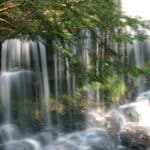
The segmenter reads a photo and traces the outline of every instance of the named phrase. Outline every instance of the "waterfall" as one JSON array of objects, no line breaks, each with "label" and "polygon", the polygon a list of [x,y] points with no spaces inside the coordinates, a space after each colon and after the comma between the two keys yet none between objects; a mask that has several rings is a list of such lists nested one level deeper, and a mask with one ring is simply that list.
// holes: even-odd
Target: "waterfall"
[{"label": "waterfall", "polygon": [[[0,90],[2,119],[0,129],[0,149],[9,150],[98,150],[102,149],[109,150],[120,150],[126,149],[121,142],[120,135],[122,129],[130,124],[145,127],[147,132],[150,128],[150,119],[147,117],[150,112],[150,97],[149,86],[147,86],[148,79],[141,75],[138,79],[136,97],[135,101],[111,108],[107,112],[100,106],[105,93],[100,88],[94,89],[92,81],[94,81],[88,76],[94,69],[94,75],[100,80],[95,81],[101,81],[102,79],[104,69],[106,61],[104,47],[102,47],[100,42],[104,40],[104,36],[98,27],[95,31],[87,30],[80,31],[80,38],[75,37],[68,43],[64,43],[58,39],[54,40],[52,45],[54,48],[51,60],[53,61],[50,69],[53,75],[52,96],[50,94],[49,89],[49,80],[47,64],[46,51],[43,41],[35,41],[23,39],[15,39],[5,40],[2,45],[1,61]],[[122,55],[121,62],[126,63],[139,69],[143,69],[145,65],[150,59],[150,40],[148,39],[143,41],[135,40],[125,48],[123,44],[119,47],[119,45],[107,37],[109,46],[114,49],[114,51],[120,55]],[[82,81],[78,81],[78,72],[75,72],[75,68],[72,67],[71,60],[74,56],[79,58],[80,62],[85,68],[84,72],[85,76]],[[136,27],[129,30],[129,32],[138,35],[142,33],[149,34],[149,32],[143,28]],[[56,106],[54,114],[51,106],[50,106],[50,97],[52,97],[51,103],[53,99]],[[117,68],[121,73],[122,80],[125,75],[123,71],[122,65]],[[66,110],[60,114],[58,112],[61,106],[62,104]],[[110,56],[110,63],[113,63],[115,58]],[[78,94],[82,94],[79,102],[77,99]],[[82,108],[78,108],[78,105],[83,105]],[[64,55],[64,49],[69,50],[65,53]],[[79,89],[81,89],[81,93],[77,93]],[[95,57],[92,56],[94,52]]]},{"label": "waterfall", "polygon": [[59,93],[58,86],[59,86],[58,83],[58,69],[57,64],[58,66],[57,60],[58,62],[57,57],[57,53],[55,50],[54,55],[54,68],[55,82],[55,98],[57,102],[59,98],[58,91]]},{"label": "waterfall", "polygon": [[39,46],[40,54],[39,54],[41,57],[41,64],[42,68],[41,66],[42,78],[42,82],[43,88],[42,99],[44,100],[43,105],[43,111],[45,111],[46,123],[47,127],[51,126],[50,125],[50,101],[49,103],[50,99],[49,86],[48,72],[47,69],[46,54],[45,46],[41,43],[39,41]]},{"label": "waterfall", "polygon": [[[150,40],[149,38],[144,40],[135,39],[132,44],[128,44],[127,47],[128,52],[127,53],[127,61],[128,65],[130,65],[137,68],[137,69],[141,69],[141,70],[145,68],[148,64],[150,59]],[[145,90],[149,90],[149,87],[147,86],[148,80],[144,75],[141,75],[137,78],[136,83],[137,81],[136,87],[137,85],[136,96],[140,93],[144,92]],[[142,34],[148,36],[150,35],[150,32],[146,28],[139,26],[135,28],[127,28],[126,32],[129,33],[130,33],[135,36],[138,36]]]},{"label": "waterfall", "polygon": [[[98,28],[97,27],[95,31],[96,37],[96,76],[99,76],[100,74],[99,69],[100,67],[99,62],[100,60],[99,61],[100,57],[100,50],[99,43],[100,45],[99,41],[100,42],[99,40],[101,36],[100,29]],[[100,103],[99,104],[100,101],[100,90],[98,89],[96,89],[96,99],[98,106]]]},{"label": "waterfall", "polygon": [[[140,126],[145,126],[149,129],[150,120],[147,117],[147,112],[149,115],[149,91],[141,94],[136,98],[135,102],[119,106],[119,107],[106,112],[100,108],[101,91],[93,89],[89,78],[84,79],[81,86],[86,86],[85,99],[88,103],[87,110],[85,114],[85,120],[81,123],[84,127],[82,131],[79,130],[79,126],[71,125],[77,120],[78,122],[78,116],[75,110],[67,110],[67,119],[63,120],[59,115],[56,115],[57,124],[54,130],[50,130],[51,125],[50,100],[48,73],[46,58],[46,53],[44,44],[39,41],[35,42],[30,40],[10,39],[12,40],[7,40],[2,44],[0,86],[1,99],[3,119],[0,128],[0,141],[5,150],[55,150],[59,149],[68,150],[74,149],[75,150],[95,150],[99,149],[112,150],[119,150],[122,145],[118,135],[125,126],[129,124],[137,124]],[[64,57],[62,53],[56,48],[53,54],[54,78],[54,94],[56,102],[62,102],[61,99],[64,93],[71,97],[76,95],[76,91],[78,87],[76,72],[70,71],[71,64],[68,57]],[[77,41],[74,40],[65,47],[71,51],[73,55],[79,56],[82,63],[85,65],[87,72],[90,72],[94,62],[96,65],[96,75],[100,76],[99,67],[99,63],[100,55],[103,60],[103,50],[99,45],[99,41],[93,43],[93,34],[95,34],[98,39],[101,35],[99,28],[92,33],[92,32],[88,30],[80,33],[86,37]],[[142,41],[135,40],[129,49],[127,62],[132,64],[137,67],[142,68],[145,62],[149,61],[149,40]],[[71,133],[63,133],[63,124],[67,124],[67,128],[74,129]],[[33,130],[35,123],[42,126],[37,134]],[[97,56],[93,63],[91,52],[94,49]],[[73,102],[76,103],[75,97],[73,97]],[[97,105],[93,107],[93,102]],[[62,46],[59,41],[56,41]]]},{"label": "waterfall", "polygon": [[[21,134],[27,134],[28,132],[32,132],[34,122],[43,121],[43,127],[47,128],[50,127],[50,107],[49,100],[50,96],[49,89],[49,84],[47,68],[45,47],[42,42],[36,42],[29,40],[12,39],[8,40],[5,40],[2,45],[1,71],[0,80],[0,91],[2,104],[3,124],[0,128],[0,135],[4,143],[10,141],[15,140],[19,137],[16,136],[17,132],[19,133],[19,127],[23,131]],[[33,143],[35,145],[32,140],[28,140],[29,143]],[[6,141],[3,136],[8,137]],[[6,148],[7,150],[12,149],[10,148]],[[34,149],[38,150],[37,148]]]},{"label": "waterfall", "polygon": [[147,92],[144,92],[138,95],[135,101],[135,102],[130,103],[125,105],[120,106],[120,111],[121,109],[122,113],[124,113],[126,119],[126,123],[133,122],[139,123],[142,126],[148,126],[146,127],[150,128],[150,118],[146,116],[148,115],[146,114],[150,114],[150,91],[145,91]]}]

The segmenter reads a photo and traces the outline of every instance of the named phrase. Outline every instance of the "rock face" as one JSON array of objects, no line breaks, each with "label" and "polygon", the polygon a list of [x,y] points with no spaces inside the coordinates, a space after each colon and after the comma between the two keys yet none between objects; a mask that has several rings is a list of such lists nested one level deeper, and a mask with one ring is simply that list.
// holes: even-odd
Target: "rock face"
[{"label": "rock face", "polygon": [[120,132],[120,137],[123,145],[124,145],[132,149],[133,150],[148,150],[146,149],[150,148],[150,131],[145,127],[140,126],[136,125],[128,125],[124,127]]}]

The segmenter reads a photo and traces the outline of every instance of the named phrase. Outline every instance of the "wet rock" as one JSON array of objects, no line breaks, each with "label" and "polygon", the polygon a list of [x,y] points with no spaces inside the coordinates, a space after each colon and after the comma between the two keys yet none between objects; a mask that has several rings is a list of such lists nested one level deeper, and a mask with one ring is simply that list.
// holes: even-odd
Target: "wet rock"
[{"label": "wet rock", "polygon": [[4,150],[4,145],[2,144],[0,144],[0,150]]},{"label": "wet rock", "polygon": [[121,125],[122,127],[123,120],[122,116],[117,111],[113,111],[109,113],[105,116],[105,128],[106,128],[109,135],[112,139],[116,141],[118,136],[118,130],[119,132]]},{"label": "wet rock", "polygon": [[133,149],[134,150],[147,150],[145,149],[150,148],[150,130],[149,132],[148,128],[142,126],[138,126],[138,125],[133,124],[131,125],[126,125],[120,132],[120,138],[122,142],[122,144],[128,147]]},{"label": "wet rock", "polygon": [[127,121],[136,122],[138,122],[139,121],[141,116],[140,115],[135,109],[134,107],[127,107],[123,109],[122,108],[122,113],[123,113]]},{"label": "wet rock", "polygon": [[12,141],[4,145],[4,150],[35,150],[36,147],[30,143],[29,143],[22,141]]},{"label": "wet rock", "polygon": [[64,143],[56,146],[58,150],[78,150],[78,148],[74,145],[70,143]]},{"label": "wet rock", "polygon": [[94,129],[88,129],[80,132],[76,132],[69,134],[65,136],[59,137],[57,141],[52,145],[50,145],[43,150],[116,150],[115,145],[105,130],[93,128]]},{"label": "wet rock", "polygon": [[118,145],[120,146],[117,146],[117,150],[128,150],[130,149],[122,145]]},{"label": "wet rock", "polygon": [[92,135],[90,135],[86,138],[88,138],[87,141],[87,142],[91,148],[93,150],[115,150],[115,146],[113,142],[106,131],[100,130],[99,131],[97,130],[94,136],[94,134]]},{"label": "wet rock", "polygon": [[[65,142],[63,143],[55,143],[54,145],[48,146],[43,150],[79,150],[78,147],[71,143]],[[88,149],[87,148],[87,150],[88,150]]]}]

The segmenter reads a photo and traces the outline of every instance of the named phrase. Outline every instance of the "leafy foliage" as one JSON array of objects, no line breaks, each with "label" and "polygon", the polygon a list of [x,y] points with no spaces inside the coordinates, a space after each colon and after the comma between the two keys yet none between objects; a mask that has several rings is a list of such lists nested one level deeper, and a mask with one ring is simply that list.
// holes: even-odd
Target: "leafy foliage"
[{"label": "leafy foliage", "polygon": [[123,79],[116,74],[113,74],[107,78],[107,81],[104,88],[107,92],[108,93],[107,97],[108,95],[108,99],[110,99],[110,100],[118,103],[123,95],[125,94],[126,88],[125,84],[123,80]]},{"label": "leafy foliage", "polygon": [[[52,1],[34,0],[24,0],[20,2],[19,0],[8,0],[4,1],[1,1],[0,6],[0,26],[1,24],[0,32],[3,33],[11,35],[9,36],[24,35],[29,35],[34,38],[34,37],[41,36],[45,38],[53,39],[57,37],[58,38],[62,38],[63,40],[67,40],[71,38],[75,33],[77,33],[83,29],[93,29],[97,27],[104,31],[108,31],[109,35],[115,28],[119,28],[128,24],[133,25],[138,22],[136,19],[132,19],[126,16],[121,15],[121,13],[118,8],[116,4],[111,0],[93,0],[95,1],[87,0],[63,0],[65,1],[59,0]],[[121,18],[127,21],[123,24],[120,18]]]}]

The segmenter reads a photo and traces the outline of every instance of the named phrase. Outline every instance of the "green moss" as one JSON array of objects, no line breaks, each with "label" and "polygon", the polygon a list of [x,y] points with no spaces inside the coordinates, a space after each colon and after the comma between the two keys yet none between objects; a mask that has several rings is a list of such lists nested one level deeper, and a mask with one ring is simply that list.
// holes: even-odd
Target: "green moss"
[{"label": "green moss", "polygon": [[125,94],[126,88],[124,81],[120,76],[114,73],[115,74],[113,74],[107,78],[104,89],[105,89],[106,93],[108,94],[108,98],[112,101],[118,103],[119,103],[120,100],[123,95]]}]

